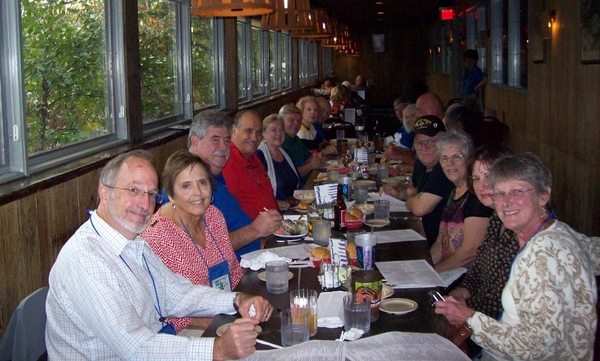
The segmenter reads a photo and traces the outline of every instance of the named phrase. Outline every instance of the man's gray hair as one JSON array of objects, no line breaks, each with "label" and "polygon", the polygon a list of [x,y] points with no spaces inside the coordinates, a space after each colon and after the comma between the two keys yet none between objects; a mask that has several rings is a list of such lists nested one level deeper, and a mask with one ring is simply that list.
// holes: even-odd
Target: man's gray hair
[{"label": "man's gray hair", "polygon": [[238,128],[239,126],[240,119],[246,114],[250,114],[255,116],[256,118],[261,119],[263,119],[262,118],[258,112],[254,110],[248,109],[249,110],[244,110],[237,112],[234,118],[233,123],[233,127]]},{"label": "man's gray hair", "polygon": [[195,136],[202,140],[205,136],[209,127],[222,128],[227,128],[231,134],[232,124],[231,118],[224,112],[219,110],[207,110],[199,113],[195,116],[190,127],[188,138],[188,149],[191,145],[192,137]]},{"label": "man's gray hair", "polygon": [[122,153],[118,155],[107,163],[103,169],[102,169],[99,181],[99,186],[105,185],[114,186],[116,180],[117,174],[122,165],[127,159],[132,158],[139,158],[147,161],[152,164],[152,154],[145,150],[133,150],[133,151]]}]

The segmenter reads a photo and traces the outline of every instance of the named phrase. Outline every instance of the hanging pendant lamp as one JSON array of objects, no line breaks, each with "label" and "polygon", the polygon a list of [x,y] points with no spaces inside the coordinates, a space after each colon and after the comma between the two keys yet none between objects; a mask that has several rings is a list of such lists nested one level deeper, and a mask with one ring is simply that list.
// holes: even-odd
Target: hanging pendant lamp
[{"label": "hanging pendant lamp", "polygon": [[196,16],[217,17],[226,17],[249,16],[263,15],[274,11],[274,0],[191,0],[191,14]]},{"label": "hanging pendant lamp", "polygon": [[332,36],[332,27],[331,22],[326,12],[322,9],[312,9],[311,12],[312,13],[315,25],[311,29],[305,30],[294,30],[292,33],[292,37],[299,38],[324,38]]},{"label": "hanging pendant lamp", "polygon": [[275,11],[269,14],[263,15],[261,23],[261,29],[266,30],[273,30],[277,31],[286,30],[306,30],[311,29],[315,24],[310,8],[309,0],[275,0]]}]

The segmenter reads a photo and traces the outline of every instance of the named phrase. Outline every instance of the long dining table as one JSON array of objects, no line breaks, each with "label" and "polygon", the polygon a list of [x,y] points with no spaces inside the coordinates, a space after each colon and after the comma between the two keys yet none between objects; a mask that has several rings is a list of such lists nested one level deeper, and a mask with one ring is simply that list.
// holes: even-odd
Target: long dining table
[{"label": "long dining table", "polygon": [[[434,288],[415,288],[413,289],[396,289],[391,297],[407,298],[416,302],[419,306],[415,311],[401,315],[388,314],[380,310],[379,319],[371,324],[370,332],[362,337],[366,337],[391,331],[398,331],[428,333],[436,333],[447,338],[452,338],[447,320],[442,316],[436,314],[430,304],[428,292]],[[319,268],[307,267],[309,268],[289,268],[293,275],[289,282],[289,288],[288,292],[281,294],[272,294],[267,291],[265,282],[260,280],[258,276],[259,272],[248,269],[234,291],[243,292],[264,297],[270,302],[278,312],[289,307],[289,291],[300,288],[316,289],[319,293],[324,292],[317,279]],[[413,260],[424,259],[431,265],[431,257],[425,240],[416,240],[381,244],[376,245],[376,262],[402,260]],[[382,228],[375,228],[375,232],[387,230],[406,229],[412,229],[423,236],[424,233],[421,220],[410,213],[398,212],[392,212],[390,218],[390,225]],[[262,331],[257,338],[280,345],[280,319],[275,311],[270,320],[261,324]],[[217,315],[203,333],[203,337],[215,337],[217,329],[222,325],[232,322],[239,316]],[[343,328],[329,328],[319,327],[317,334],[310,339],[331,340],[339,338]],[[266,243],[265,248],[281,247],[289,244],[277,242],[273,236]],[[344,236],[332,229],[332,237]],[[266,346],[257,344],[257,349],[270,349]],[[370,227],[363,226],[366,232],[372,231]],[[311,180],[317,175],[312,173]]]}]

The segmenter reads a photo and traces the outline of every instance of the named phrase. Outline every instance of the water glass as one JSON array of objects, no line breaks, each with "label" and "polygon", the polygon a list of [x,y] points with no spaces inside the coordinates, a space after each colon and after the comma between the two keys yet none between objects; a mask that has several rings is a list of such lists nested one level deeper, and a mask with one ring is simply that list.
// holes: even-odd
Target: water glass
[{"label": "water glass", "polygon": [[265,263],[266,279],[266,287],[268,292],[274,294],[282,294],[288,291],[289,276],[288,263],[285,261],[273,261]]},{"label": "water glass", "polygon": [[338,183],[339,171],[336,165],[336,167],[334,168],[329,168],[327,171],[327,182],[330,183]]},{"label": "water glass", "polygon": [[374,218],[379,219],[384,219],[389,220],[390,212],[390,202],[387,200],[380,200],[374,202]]},{"label": "water glass", "polygon": [[322,219],[317,219],[312,221],[312,230],[314,243],[323,246],[329,246],[329,241],[331,234],[331,221]]},{"label": "water glass", "polygon": [[368,186],[362,185],[354,185],[353,190],[354,194],[353,194],[355,202],[358,203],[366,203],[368,199]]},{"label": "water glass", "polygon": [[317,327],[318,295],[317,291],[310,289],[298,289],[290,291],[290,309],[294,312],[298,312],[302,313],[304,309],[308,312],[309,318],[308,325],[309,323],[309,335],[314,336],[317,332]]},{"label": "water glass", "polygon": [[281,344],[285,347],[295,345],[309,340],[309,315],[307,309],[286,309],[281,311],[280,315],[281,323]]},{"label": "water glass", "polygon": [[386,165],[380,164],[377,169],[377,177],[380,181],[384,179],[388,178],[389,172],[388,168]]},{"label": "water glass", "polygon": [[343,297],[344,320],[344,330],[347,331],[352,328],[361,329],[366,333],[370,331],[370,317],[371,313],[370,306],[370,300],[362,298],[355,294],[350,294]]},{"label": "water glass", "polygon": [[354,244],[355,242],[355,237],[358,235],[366,233],[364,229],[348,229],[346,235],[348,245],[349,244]]}]

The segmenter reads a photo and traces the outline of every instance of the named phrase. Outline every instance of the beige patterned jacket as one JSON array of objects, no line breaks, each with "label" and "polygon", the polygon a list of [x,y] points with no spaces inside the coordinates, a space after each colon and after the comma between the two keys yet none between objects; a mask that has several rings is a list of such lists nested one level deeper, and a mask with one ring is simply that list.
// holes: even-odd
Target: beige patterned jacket
[{"label": "beige patterned jacket", "polygon": [[532,238],[514,260],[509,278],[502,295],[504,313],[499,322],[479,312],[472,317],[473,340],[496,359],[549,360],[592,360],[597,317],[596,310],[597,292],[594,274],[600,274],[600,237],[591,238],[578,233],[563,222],[555,221],[548,229],[539,233]]}]

